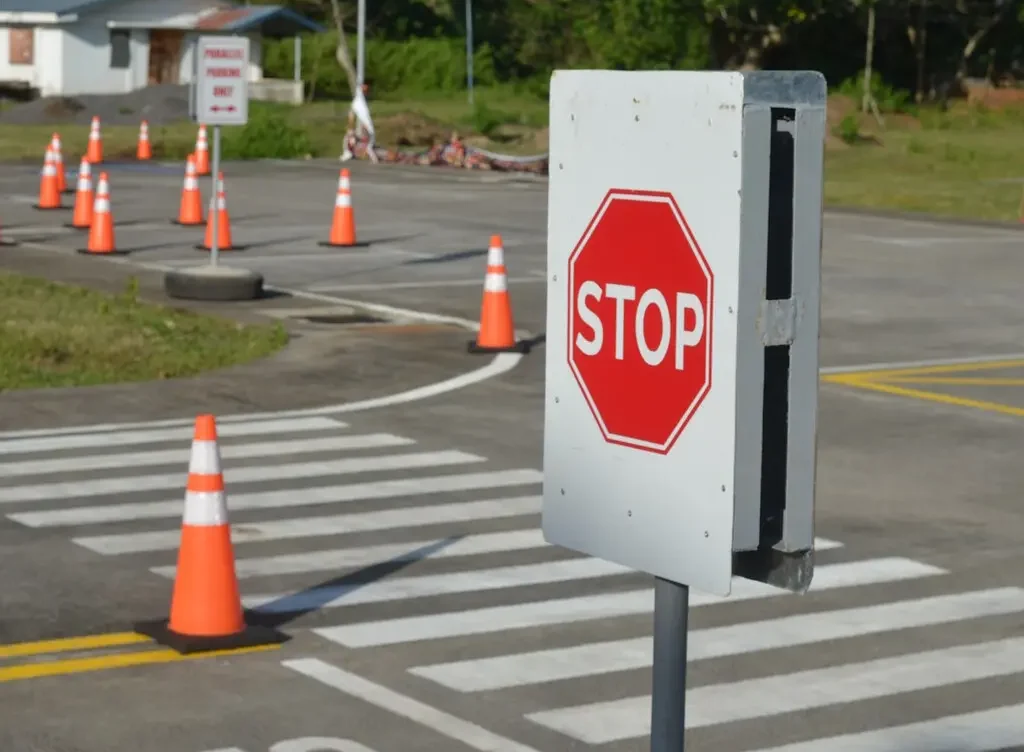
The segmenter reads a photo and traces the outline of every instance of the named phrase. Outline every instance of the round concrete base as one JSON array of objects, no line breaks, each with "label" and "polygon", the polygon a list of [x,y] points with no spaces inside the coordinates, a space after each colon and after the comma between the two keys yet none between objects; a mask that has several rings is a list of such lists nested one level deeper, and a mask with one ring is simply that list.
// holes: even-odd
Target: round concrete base
[{"label": "round concrete base", "polygon": [[164,277],[164,287],[167,294],[173,298],[207,301],[237,301],[258,299],[262,296],[264,277],[259,273],[235,267],[207,265],[188,269],[179,269],[167,272]]}]

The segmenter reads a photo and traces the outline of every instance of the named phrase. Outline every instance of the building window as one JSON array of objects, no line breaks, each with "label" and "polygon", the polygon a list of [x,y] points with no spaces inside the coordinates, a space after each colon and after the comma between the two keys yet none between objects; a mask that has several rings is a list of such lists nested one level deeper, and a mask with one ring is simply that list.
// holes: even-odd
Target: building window
[{"label": "building window", "polygon": [[9,38],[9,63],[13,65],[34,65],[34,29],[30,28],[10,28],[8,32]]},{"label": "building window", "polygon": [[126,30],[112,30],[110,34],[110,48],[111,52],[110,65],[111,69],[126,69],[130,67],[131,54],[130,53],[130,32]]}]

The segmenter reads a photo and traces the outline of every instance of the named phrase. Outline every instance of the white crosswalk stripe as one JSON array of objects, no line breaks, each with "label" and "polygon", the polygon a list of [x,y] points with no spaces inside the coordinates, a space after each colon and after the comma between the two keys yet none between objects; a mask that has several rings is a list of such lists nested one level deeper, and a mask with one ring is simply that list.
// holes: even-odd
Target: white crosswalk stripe
[{"label": "white crosswalk stripe", "polygon": [[[386,431],[369,431],[326,417],[268,416],[220,421],[221,452],[244,605],[267,613],[308,614],[316,623],[298,621],[293,629],[312,629],[325,646],[357,651],[391,651],[405,675],[402,697],[430,687],[460,706],[477,696],[506,715],[504,729],[517,727],[564,740],[554,750],[639,741],[649,733],[650,696],[638,690],[651,667],[653,588],[645,575],[545,543],[539,527],[541,471],[497,462],[475,447],[440,446]],[[865,556],[849,541],[820,538],[811,592],[800,598],[759,583],[737,579],[728,598],[691,592],[694,612],[720,615],[689,633],[689,661],[728,661],[727,674],[689,689],[687,726],[695,731],[764,722],[788,713],[807,717],[849,704],[883,700],[902,709],[901,698],[946,688],[973,698],[983,683],[1024,677],[1024,639],[1004,623],[1024,615],[1024,589],[1011,579],[966,585],[947,569],[889,551]],[[69,541],[103,557],[117,557],[145,577],[174,578],[192,425],[187,421],[0,433],[0,514],[28,535],[64,533]],[[905,718],[831,732],[809,721],[806,736],[763,752],[990,752],[1024,741],[1022,695],[1004,699],[1005,707],[968,708],[960,715],[919,714],[928,703],[908,702]],[[815,660],[787,668],[772,656],[805,647]],[[487,727],[485,714],[472,720]]]}]

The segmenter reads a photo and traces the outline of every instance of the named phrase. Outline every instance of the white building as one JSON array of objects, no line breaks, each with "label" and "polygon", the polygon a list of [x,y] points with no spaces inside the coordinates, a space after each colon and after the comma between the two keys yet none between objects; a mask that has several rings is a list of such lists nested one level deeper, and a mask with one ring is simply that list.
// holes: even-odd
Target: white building
[{"label": "white building", "polygon": [[20,86],[37,90],[40,96],[123,93],[154,84],[185,84],[191,80],[195,40],[200,33],[248,35],[252,41],[250,78],[252,98],[294,98],[296,86],[301,102],[301,82],[264,80],[262,70],[261,39],[290,36],[305,31],[322,31],[317,24],[281,6],[248,6],[225,0],[0,0],[0,87]]}]

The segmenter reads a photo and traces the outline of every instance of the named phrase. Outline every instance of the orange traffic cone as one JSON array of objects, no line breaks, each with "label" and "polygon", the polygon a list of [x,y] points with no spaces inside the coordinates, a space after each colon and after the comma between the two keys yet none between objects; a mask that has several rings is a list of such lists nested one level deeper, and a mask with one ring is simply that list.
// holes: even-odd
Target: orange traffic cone
[{"label": "orange traffic cone", "polygon": [[525,341],[517,342],[515,335],[502,242],[500,235],[493,235],[490,241],[480,320],[480,327],[477,340],[469,342],[468,349],[472,353],[507,352],[528,352],[531,344]]},{"label": "orange traffic cone", "polygon": [[100,128],[100,119],[97,115],[92,118],[86,157],[91,164],[100,164],[103,160],[103,151],[102,138]]},{"label": "orange traffic cone", "polygon": [[229,214],[227,209],[223,174],[221,171],[218,175],[218,187],[216,197],[211,198],[209,209],[204,243],[194,247],[198,250],[208,251],[212,249],[213,235],[213,219],[215,211],[217,218],[217,243],[218,251],[244,250],[244,246],[233,246],[232,239]]},{"label": "orange traffic cone", "polygon": [[320,242],[319,246],[330,247],[365,247],[369,243],[357,242],[354,214],[352,202],[350,174],[349,169],[341,169],[336,195],[332,224],[328,241]]},{"label": "orange traffic cone", "polygon": [[196,174],[199,176],[211,175],[211,171],[206,126],[201,124],[199,127],[195,148],[196,162]]},{"label": "orange traffic cone", "polygon": [[178,556],[169,619],[137,625],[135,630],[183,654],[277,644],[287,640],[286,636],[272,629],[247,625],[244,616],[235,566],[215,419],[213,415],[199,415],[195,422]]},{"label": "orange traffic cone", "polygon": [[55,159],[52,147],[48,146],[45,157],[41,178],[38,201],[34,208],[44,210],[62,209],[61,194],[59,189]]},{"label": "orange traffic cone", "polygon": [[199,225],[203,223],[203,216],[201,202],[201,195],[198,182],[194,154],[189,154],[186,160],[186,167],[178,218],[172,221],[173,224],[188,226]]},{"label": "orange traffic cone", "polygon": [[137,159],[143,161],[152,159],[152,153],[151,144],[149,139],[148,122],[144,119],[141,123],[137,147]]},{"label": "orange traffic cone", "polygon": [[108,176],[106,172],[100,172],[93,208],[93,215],[86,249],[79,249],[79,253],[92,254],[111,254],[122,253],[115,249],[114,221],[112,217]]},{"label": "orange traffic cone", "polygon": [[78,172],[77,191],[73,218],[70,227],[80,229],[87,229],[91,227],[93,216],[93,211],[95,198],[92,186],[91,173],[91,164],[83,157]]},{"label": "orange traffic cone", "polygon": [[62,144],[59,134],[55,132],[52,135],[50,147],[54,154],[54,160],[57,178],[58,190],[62,193],[73,192],[68,187],[66,171],[62,154]]}]

